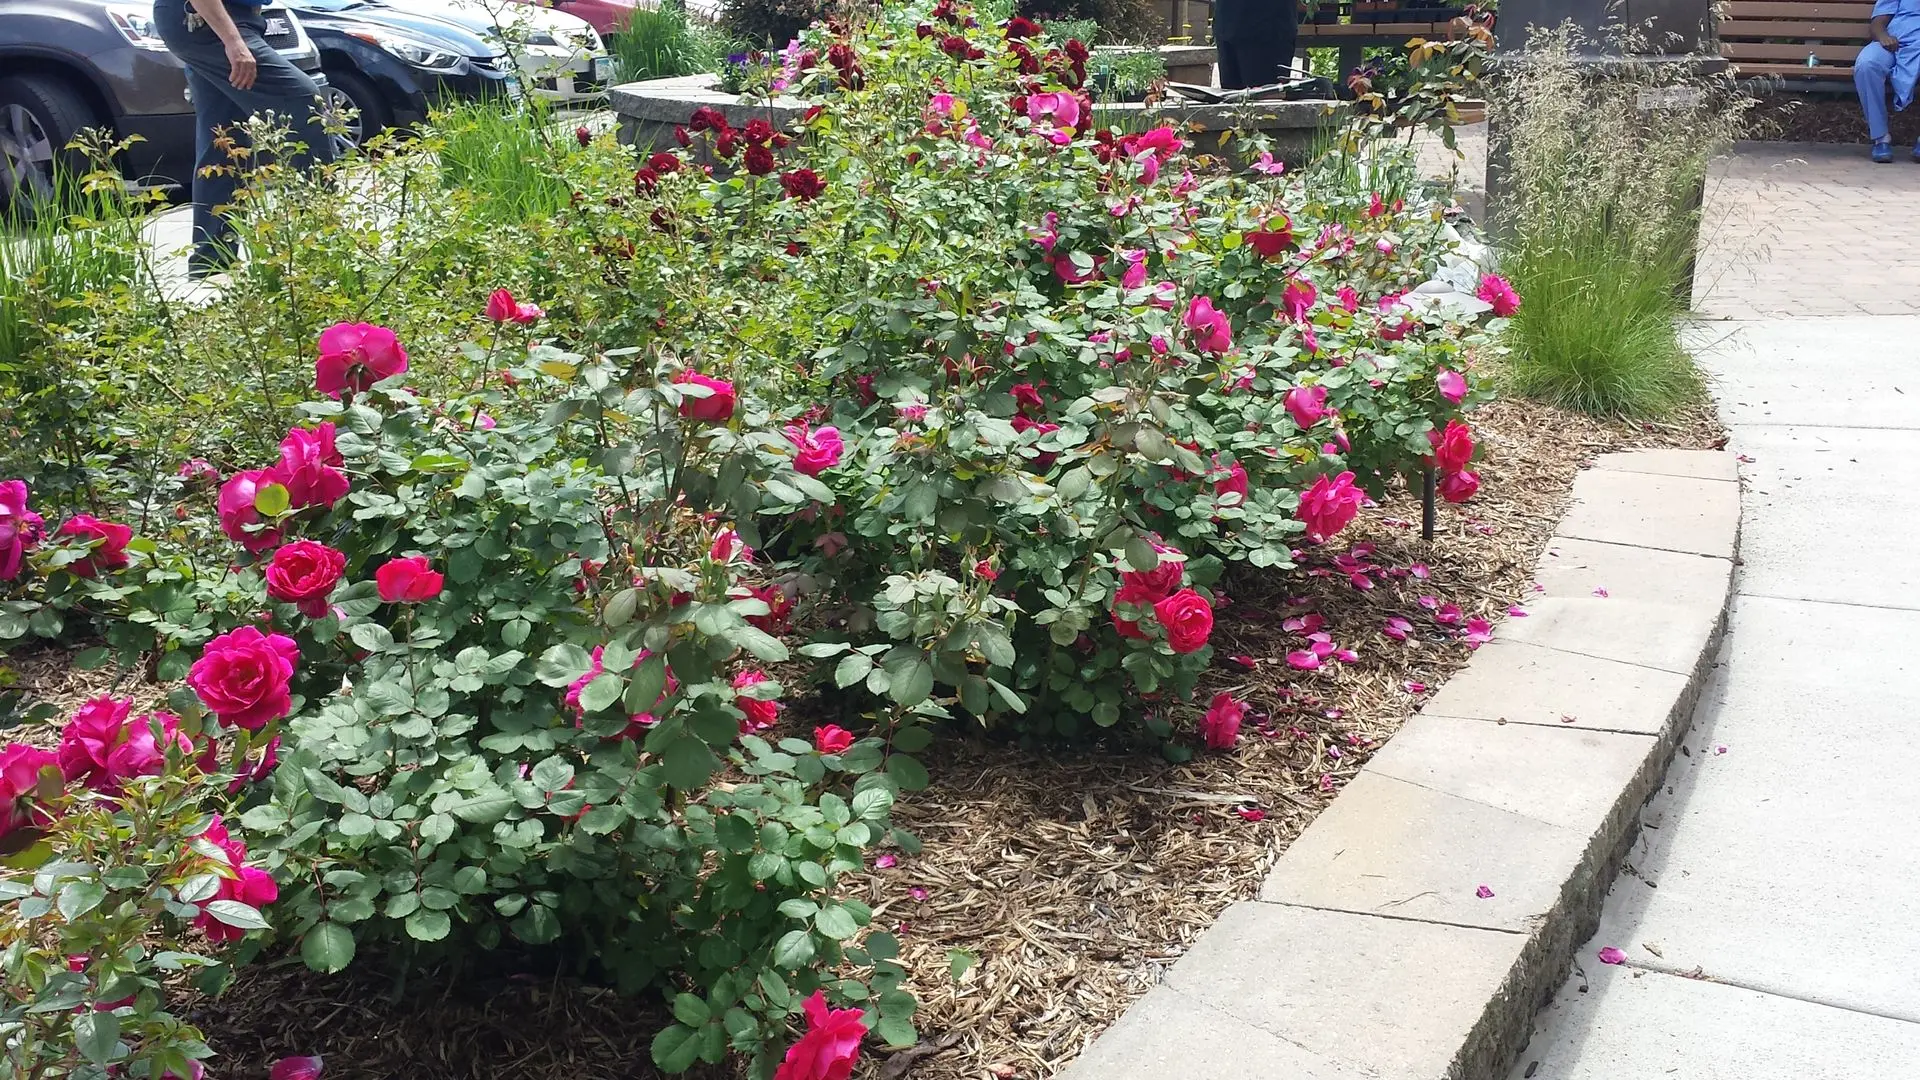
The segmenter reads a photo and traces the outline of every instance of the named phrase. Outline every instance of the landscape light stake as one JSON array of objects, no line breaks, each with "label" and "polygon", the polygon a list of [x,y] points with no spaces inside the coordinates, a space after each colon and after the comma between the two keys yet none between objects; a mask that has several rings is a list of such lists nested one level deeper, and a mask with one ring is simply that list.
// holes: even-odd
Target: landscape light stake
[{"label": "landscape light stake", "polygon": [[1422,513],[1422,528],[1421,533],[1423,541],[1433,541],[1436,522],[1436,474],[1433,468],[1429,467],[1423,470]]}]

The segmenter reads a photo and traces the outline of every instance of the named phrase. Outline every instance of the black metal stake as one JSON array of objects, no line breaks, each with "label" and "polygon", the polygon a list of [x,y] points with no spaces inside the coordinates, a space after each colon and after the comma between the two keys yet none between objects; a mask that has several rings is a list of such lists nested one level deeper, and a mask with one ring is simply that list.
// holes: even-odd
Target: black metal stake
[{"label": "black metal stake", "polygon": [[1436,474],[1434,468],[1428,467],[1423,472],[1422,540],[1430,541],[1434,538],[1437,511],[1436,504]]}]

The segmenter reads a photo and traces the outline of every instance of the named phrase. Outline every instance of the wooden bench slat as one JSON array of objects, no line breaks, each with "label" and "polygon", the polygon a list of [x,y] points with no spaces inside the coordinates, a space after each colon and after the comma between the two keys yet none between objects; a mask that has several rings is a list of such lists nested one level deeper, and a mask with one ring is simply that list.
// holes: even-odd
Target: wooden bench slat
[{"label": "wooden bench slat", "polygon": [[1866,21],[1870,18],[1873,6],[1872,2],[1819,2],[1799,3],[1776,0],[1734,0],[1726,6],[1726,16],[1732,20],[1764,20],[1768,19]]},{"label": "wooden bench slat", "polygon": [[1434,38],[1446,36],[1451,27],[1451,23],[1385,22],[1381,23],[1323,24],[1302,23],[1298,29],[1300,37],[1376,37],[1404,40],[1416,37]]},{"label": "wooden bench slat", "polygon": [[1766,21],[1742,21],[1731,20],[1720,23],[1719,35],[1723,40],[1729,38],[1793,38],[1839,40],[1859,40],[1863,45],[1867,38],[1868,23],[1797,21],[1784,20]]},{"label": "wooden bench slat", "polygon": [[1858,56],[1861,46],[1846,44],[1831,44],[1722,42],[1722,56],[1735,61],[1760,60],[1804,61],[1809,52],[1823,62],[1838,61],[1851,64]]},{"label": "wooden bench slat", "polygon": [[1825,65],[1809,68],[1802,65],[1757,63],[1739,65],[1737,71],[1738,75],[1749,77],[1775,76],[1789,80],[1797,79],[1850,82],[1853,77],[1852,65]]}]

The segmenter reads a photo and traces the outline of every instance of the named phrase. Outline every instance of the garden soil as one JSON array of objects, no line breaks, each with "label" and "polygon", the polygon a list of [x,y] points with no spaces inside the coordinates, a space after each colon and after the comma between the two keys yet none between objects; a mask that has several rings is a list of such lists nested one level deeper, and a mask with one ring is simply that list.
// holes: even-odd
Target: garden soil
[{"label": "garden soil", "polygon": [[[1086,1048],[1231,903],[1253,897],[1270,864],[1429,694],[1469,660],[1471,648],[1420,599],[1498,623],[1531,592],[1531,571],[1564,510],[1575,472],[1597,453],[1639,446],[1720,447],[1725,439],[1705,406],[1664,425],[1606,423],[1528,403],[1497,403],[1475,414],[1483,449],[1481,494],[1464,506],[1441,505],[1435,540],[1420,540],[1418,500],[1402,491],[1362,515],[1333,545],[1301,552],[1301,569],[1287,575],[1231,574],[1213,640],[1216,660],[1197,701],[1228,691],[1251,706],[1239,745],[1176,765],[1150,753],[1078,749],[1050,752],[981,740],[950,739],[925,754],[935,785],[900,801],[896,818],[924,841],[924,852],[848,882],[875,909],[875,925],[899,935],[924,1042],[912,1052],[871,1052],[855,1075],[863,1080],[1044,1080]],[[338,978],[312,975],[294,957],[244,968],[223,998],[190,1000],[186,1009],[218,1052],[211,1077],[261,1077],[281,1055],[324,1054],[328,1080],[405,1077],[409,1080],[651,1080],[650,1037],[667,1021],[662,1008],[538,970],[422,974],[404,982],[370,963]],[[59,653],[10,659],[22,690],[67,709],[115,684],[112,673],[74,671]],[[1356,661],[1297,671],[1284,657],[1310,646],[1299,620],[1312,616]],[[1381,634],[1384,622],[1398,615],[1415,627],[1404,643]],[[1189,732],[1199,705],[1168,703],[1175,724]],[[1356,588],[1344,557],[1361,557],[1371,589]]]}]

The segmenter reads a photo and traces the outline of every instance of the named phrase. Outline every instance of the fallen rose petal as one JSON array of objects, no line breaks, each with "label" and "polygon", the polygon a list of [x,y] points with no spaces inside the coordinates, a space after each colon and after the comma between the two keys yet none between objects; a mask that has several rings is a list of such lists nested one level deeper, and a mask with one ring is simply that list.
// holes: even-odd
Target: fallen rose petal
[{"label": "fallen rose petal", "polygon": [[1383,625],[1382,634],[1398,641],[1405,641],[1413,629],[1413,624],[1404,618],[1398,617],[1392,617]]},{"label": "fallen rose petal", "polygon": [[1528,612],[1518,605],[1509,606],[1508,613],[1509,617],[1516,618],[1523,618],[1528,617]]},{"label": "fallen rose petal", "polygon": [[1421,580],[1428,580],[1431,572],[1429,567],[1423,563],[1414,563],[1408,569],[1409,573],[1415,578]]},{"label": "fallen rose petal", "polygon": [[1429,595],[1424,595],[1417,598],[1417,602],[1422,609],[1433,610],[1439,607],[1440,603],[1437,597]]},{"label": "fallen rose petal", "polygon": [[1610,595],[1608,591],[1605,587],[1596,586],[1592,591],[1592,595],[1599,598],[1606,598]]},{"label": "fallen rose petal", "polygon": [[1475,894],[1478,898],[1483,899],[1493,898],[1495,895],[1489,886],[1483,884],[1478,886]]},{"label": "fallen rose petal", "polygon": [[1739,463],[1753,463],[1756,459],[1746,454],[1742,453],[1736,456]]},{"label": "fallen rose petal", "polygon": [[1428,688],[1426,683],[1415,681],[1408,681],[1403,684],[1406,691],[1413,694],[1417,694],[1424,693]]},{"label": "fallen rose petal", "polygon": [[1360,658],[1353,649],[1337,649],[1333,654],[1334,658],[1344,663],[1351,664],[1358,663]]},{"label": "fallen rose petal", "polygon": [[1235,808],[1234,813],[1243,820],[1252,823],[1263,821],[1265,817],[1264,811],[1259,808]]},{"label": "fallen rose petal", "polygon": [[1461,608],[1456,603],[1448,603],[1439,608],[1435,615],[1435,621],[1444,625],[1455,625],[1463,621],[1464,614]]},{"label": "fallen rose petal", "polygon": [[1725,744],[1715,745],[1714,752],[1716,755],[1725,754],[1728,748]]},{"label": "fallen rose petal", "polygon": [[908,889],[909,896],[914,900],[919,902],[923,902],[927,900],[929,896],[928,890],[922,887],[914,886]]},{"label": "fallen rose petal", "polygon": [[1257,665],[1257,660],[1250,655],[1244,654],[1236,654],[1226,658],[1231,662],[1247,670],[1253,670]]},{"label": "fallen rose petal", "polygon": [[1320,657],[1311,651],[1305,650],[1294,650],[1287,654],[1286,661],[1291,667],[1301,670],[1315,670],[1321,666]]},{"label": "fallen rose petal", "polygon": [[1601,948],[1597,954],[1598,958],[1602,963],[1612,965],[1620,965],[1625,963],[1626,955],[1620,948],[1610,946]]},{"label": "fallen rose petal", "polygon": [[877,857],[875,861],[875,867],[878,869],[889,869],[893,867],[897,864],[897,859],[891,852]]}]

